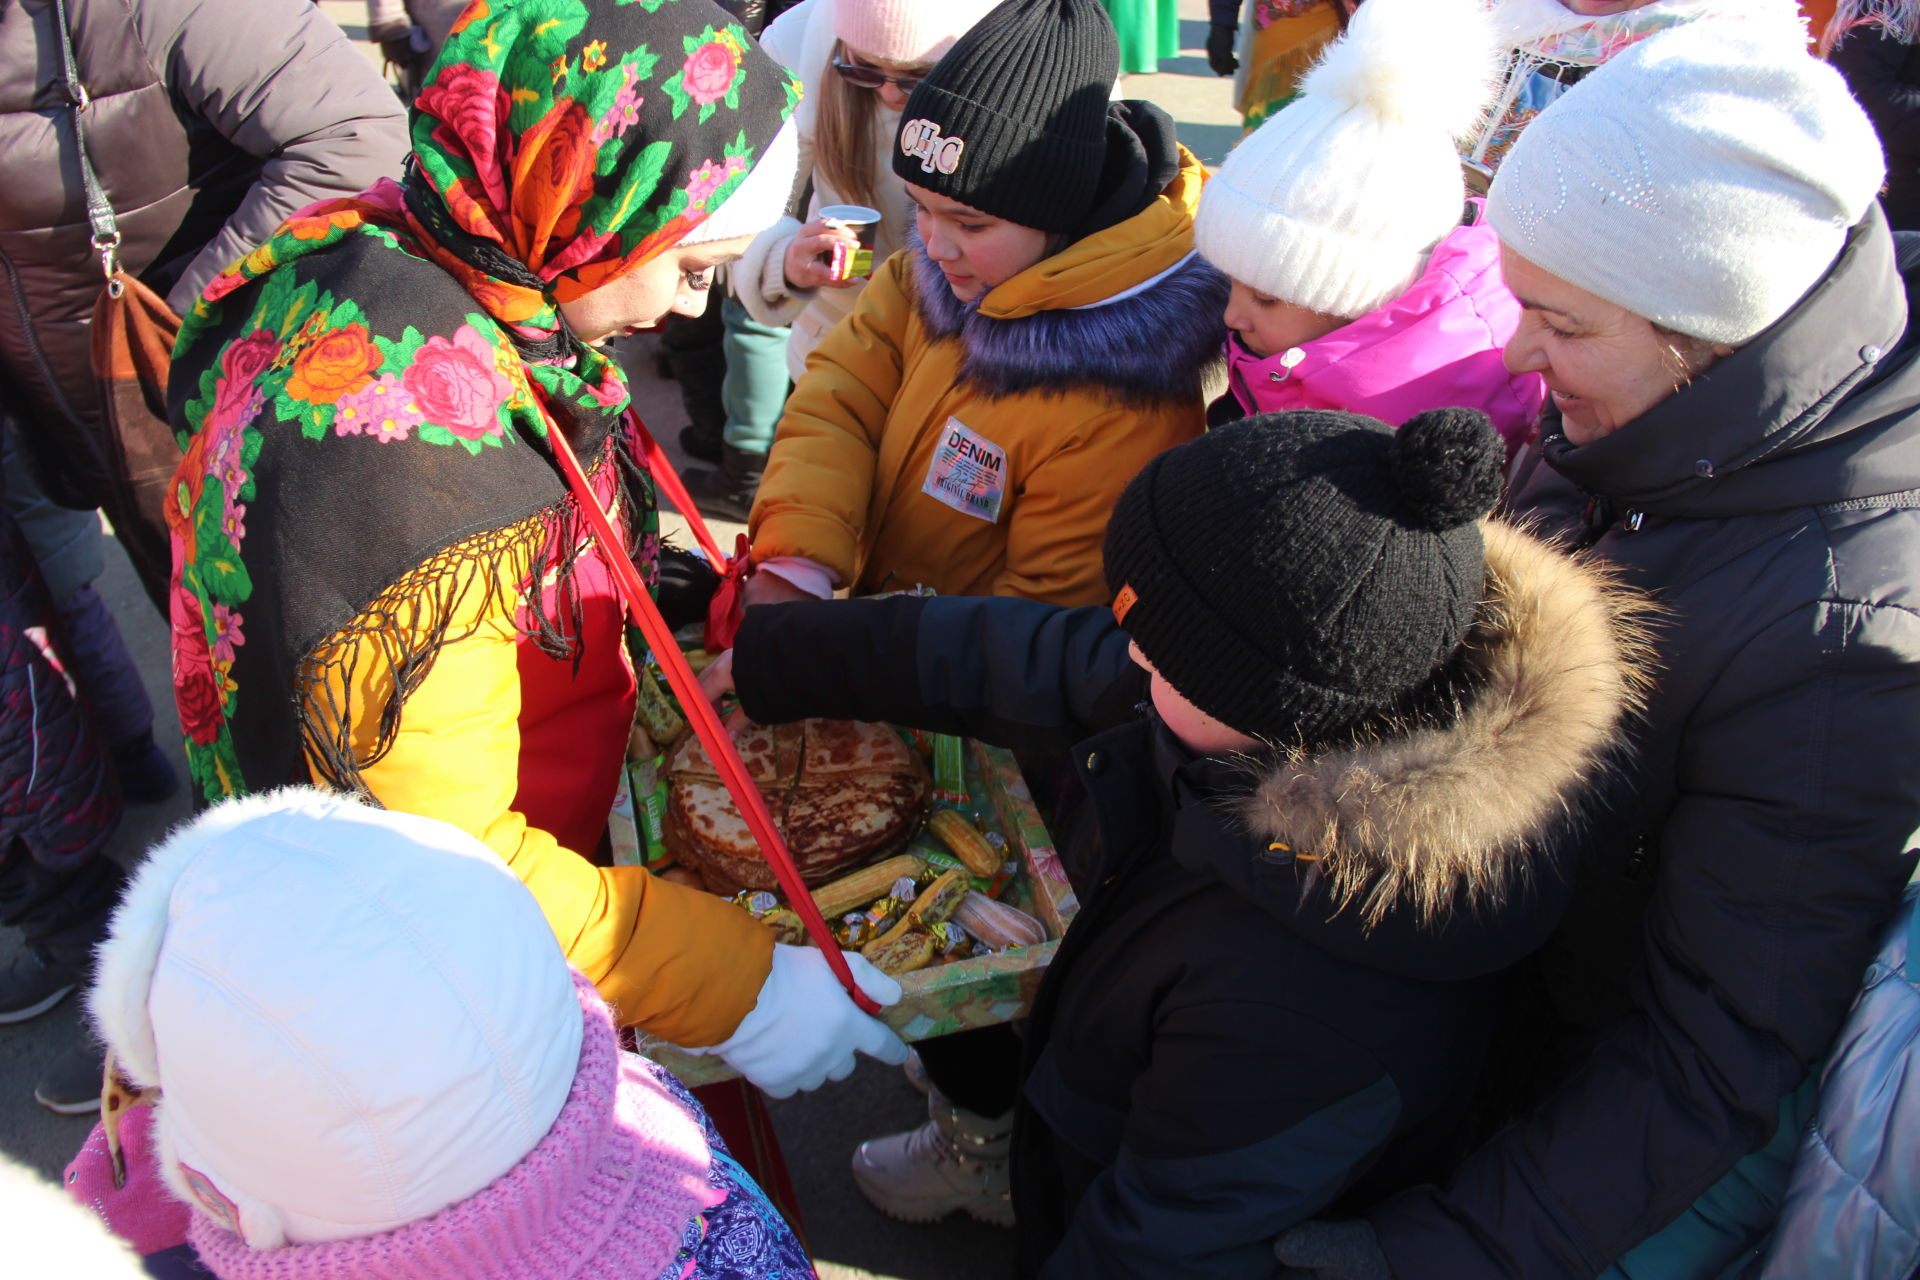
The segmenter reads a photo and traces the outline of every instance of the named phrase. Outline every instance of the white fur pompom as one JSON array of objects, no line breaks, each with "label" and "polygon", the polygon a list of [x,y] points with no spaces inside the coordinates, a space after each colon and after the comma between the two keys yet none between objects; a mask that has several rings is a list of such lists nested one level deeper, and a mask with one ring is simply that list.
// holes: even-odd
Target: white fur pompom
[{"label": "white fur pompom", "polygon": [[1302,94],[1366,109],[1392,125],[1428,122],[1456,138],[1467,136],[1480,121],[1491,101],[1501,62],[1501,51],[1485,0],[1367,0],[1357,9],[1345,35],[1332,43],[1301,83]]}]

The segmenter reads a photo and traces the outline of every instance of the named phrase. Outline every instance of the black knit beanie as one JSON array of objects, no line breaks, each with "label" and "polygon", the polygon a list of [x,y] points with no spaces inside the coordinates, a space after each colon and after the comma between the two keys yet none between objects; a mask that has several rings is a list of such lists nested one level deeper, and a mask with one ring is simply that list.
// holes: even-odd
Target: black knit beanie
[{"label": "black knit beanie", "polygon": [[967,31],[913,91],[903,111],[892,164],[897,177],[997,217],[1050,232],[1069,232],[1080,226],[1096,201],[1107,150],[1109,96],[1119,70],[1118,44],[1110,19],[1096,0],[1006,0]]},{"label": "black knit beanie", "polygon": [[1105,569],[1117,619],[1169,684],[1201,709],[1234,729],[1281,746],[1322,744],[1401,712],[1442,675],[1474,622],[1484,589],[1483,544],[1476,522],[1499,499],[1503,450],[1484,413],[1445,408],[1420,415],[1398,430],[1358,414],[1312,411],[1260,415],[1215,430],[1156,457],[1124,490],[1107,529]]}]

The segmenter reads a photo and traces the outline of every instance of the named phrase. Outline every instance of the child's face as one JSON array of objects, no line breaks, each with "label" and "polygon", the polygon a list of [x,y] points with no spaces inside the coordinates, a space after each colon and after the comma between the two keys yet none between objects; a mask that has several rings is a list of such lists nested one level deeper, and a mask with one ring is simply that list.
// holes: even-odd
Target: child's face
[{"label": "child's face", "polygon": [[931,260],[940,268],[957,300],[974,302],[994,288],[1047,257],[1048,233],[992,216],[909,182],[905,187],[915,206],[916,229]]},{"label": "child's face", "polygon": [[1145,656],[1136,643],[1129,642],[1129,654],[1133,661],[1150,674],[1151,701],[1166,726],[1190,751],[1203,756],[1231,754],[1258,746],[1257,740],[1228,726],[1197,707],[1172,687]]},{"label": "child's face", "polygon": [[1347,319],[1313,311],[1259,292],[1235,279],[1224,315],[1225,324],[1237,333],[1243,346],[1255,356],[1263,359],[1319,338],[1348,323]]}]

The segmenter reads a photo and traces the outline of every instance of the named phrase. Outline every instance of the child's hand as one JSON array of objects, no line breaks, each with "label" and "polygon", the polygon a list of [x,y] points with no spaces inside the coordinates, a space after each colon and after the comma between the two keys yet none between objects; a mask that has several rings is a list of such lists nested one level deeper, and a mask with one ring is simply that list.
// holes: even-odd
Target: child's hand
[{"label": "child's hand", "polygon": [[755,572],[746,579],[744,590],[744,600],[747,607],[764,604],[814,601],[818,598],[774,572]]},{"label": "child's hand", "polygon": [[732,670],[734,651],[729,648],[712,661],[700,672],[698,679],[704,694],[708,700],[718,706],[724,696],[735,689]]},{"label": "child's hand", "polygon": [[863,282],[861,278],[834,274],[833,257],[836,248],[848,256],[859,248],[858,234],[848,227],[816,218],[803,226],[789,243],[785,254],[783,268],[789,286],[797,289],[848,288]]}]

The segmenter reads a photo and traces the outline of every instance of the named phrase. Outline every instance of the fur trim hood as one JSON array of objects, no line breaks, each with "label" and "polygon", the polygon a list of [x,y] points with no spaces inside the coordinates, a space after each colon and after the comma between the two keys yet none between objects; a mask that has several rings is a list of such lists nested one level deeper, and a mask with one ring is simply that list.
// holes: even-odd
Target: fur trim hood
[{"label": "fur trim hood", "polygon": [[[1479,622],[1468,638],[1472,691],[1448,727],[1417,729],[1315,754],[1296,753],[1265,769],[1254,792],[1240,803],[1239,814],[1258,838],[1313,863],[1337,909],[1358,906],[1357,921],[1370,928],[1390,911],[1408,914],[1423,928],[1439,928],[1454,907],[1497,913],[1534,872],[1533,854],[1576,815],[1584,790],[1608,765],[1647,687],[1645,620],[1651,606],[1592,566],[1509,524],[1485,520],[1487,591]],[[1262,904],[1291,918],[1298,902]]]},{"label": "fur trim hood", "polygon": [[1105,390],[1116,402],[1140,406],[1202,399],[1205,375],[1219,362],[1226,332],[1223,317],[1231,282],[1193,252],[1164,271],[1095,303],[1032,310],[1026,314],[996,318],[981,312],[993,295],[965,304],[955,297],[917,235],[910,236],[915,306],[932,339],[956,338],[963,344],[962,377],[978,393],[993,398],[1094,387]]}]

